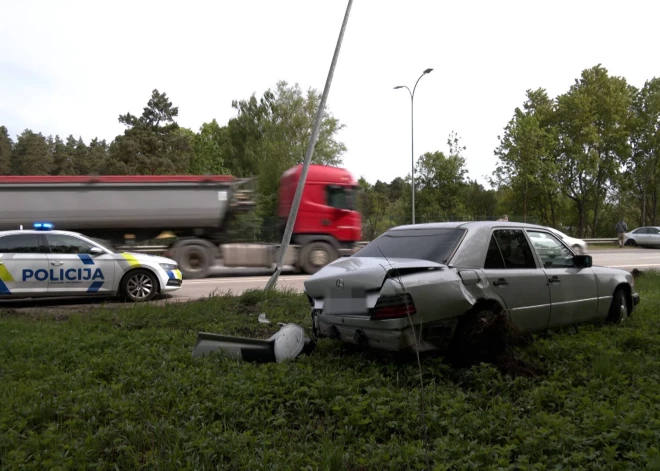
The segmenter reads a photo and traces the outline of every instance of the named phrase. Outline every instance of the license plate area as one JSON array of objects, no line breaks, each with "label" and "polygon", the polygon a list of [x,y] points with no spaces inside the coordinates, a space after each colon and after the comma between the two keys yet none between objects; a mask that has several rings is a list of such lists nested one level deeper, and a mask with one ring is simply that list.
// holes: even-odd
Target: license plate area
[{"label": "license plate area", "polygon": [[325,299],[323,313],[337,315],[368,315],[366,290],[362,288],[331,288],[327,293]]}]

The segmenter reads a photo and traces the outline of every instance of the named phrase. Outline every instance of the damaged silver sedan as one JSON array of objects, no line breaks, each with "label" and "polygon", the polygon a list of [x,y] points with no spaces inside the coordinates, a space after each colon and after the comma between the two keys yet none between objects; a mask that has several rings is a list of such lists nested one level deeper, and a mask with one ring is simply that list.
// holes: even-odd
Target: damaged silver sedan
[{"label": "damaged silver sedan", "polygon": [[575,324],[608,322],[620,323],[630,316],[640,299],[635,289],[633,276],[625,270],[592,265],[591,255],[577,254],[547,227],[520,223],[479,221],[473,222],[438,223],[402,226],[391,229],[351,256],[334,261],[306,280],[304,286],[312,308],[313,327],[318,337],[328,337],[377,349],[393,351],[427,351],[447,348],[465,328],[465,322],[484,322],[491,316],[504,314],[519,331],[532,333]]}]

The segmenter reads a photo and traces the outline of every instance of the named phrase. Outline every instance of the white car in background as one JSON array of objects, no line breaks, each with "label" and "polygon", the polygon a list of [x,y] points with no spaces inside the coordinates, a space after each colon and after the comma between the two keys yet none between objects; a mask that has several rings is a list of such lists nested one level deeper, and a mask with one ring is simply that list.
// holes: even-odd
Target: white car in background
[{"label": "white car in background", "polygon": [[175,261],[167,258],[135,253],[117,252],[78,233],[52,230],[52,225],[47,223],[37,223],[34,230],[16,230],[0,232],[0,300],[32,298],[36,297],[121,296],[133,302],[151,301],[156,295],[179,290],[182,286],[182,275]]},{"label": "white car in background", "polygon": [[588,245],[584,240],[571,237],[567,235],[556,229],[549,227],[548,229],[574,250],[578,254],[586,254],[588,251]]},{"label": "white car in background", "polygon": [[624,233],[624,244],[628,246],[657,247],[660,246],[660,226],[642,226],[630,232]]}]

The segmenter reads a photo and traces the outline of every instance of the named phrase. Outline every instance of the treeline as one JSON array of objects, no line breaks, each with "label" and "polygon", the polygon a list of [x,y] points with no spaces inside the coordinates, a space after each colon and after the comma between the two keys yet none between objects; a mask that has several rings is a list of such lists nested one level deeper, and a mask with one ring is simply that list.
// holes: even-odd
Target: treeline
[{"label": "treeline", "polygon": [[[259,99],[254,94],[246,100],[233,100],[232,105],[237,115],[222,126],[214,120],[204,124],[196,131],[179,126],[177,119],[179,110],[164,93],[154,90],[141,115],[125,114],[118,117],[119,122],[126,126],[124,133],[115,137],[111,142],[94,138],[86,144],[82,138],[71,135],[64,139],[59,136],[47,136],[27,128],[13,140],[5,127],[0,125],[0,175],[88,175],[103,174],[126,175],[189,174],[231,174],[238,177],[255,177],[259,186],[257,210],[248,223],[253,227],[265,224],[274,227],[276,211],[278,178],[286,169],[303,161],[321,94],[312,89],[304,93],[297,84],[292,86],[280,80],[273,90],[269,89]],[[314,162],[332,165],[341,165],[346,146],[336,140],[336,133],[344,127],[326,108],[314,156]]]},{"label": "treeline", "polygon": [[[498,164],[486,187],[469,178],[459,136],[452,132],[447,141],[448,149],[424,153],[416,160],[415,181],[416,223],[455,220],[496,219],[507,213],[509,219],[550,225],[580,237],[613,237],[614,222],[623,217],[632,226],[657,223],[660,182],[660,79],[653,78],[638,89],[599,65],[584,70],[568,91],[552,99],[544,89],[528,90],[523,105],[515,109],[493,153]],[[240,177],[256,177],[259,191],[257,212],[244,219],[254,239],[271,238],[274,233],[279,177],[285,169],[303,161],[321,94],[315,90],[304,91],[280,81],[273,90],[231,103],[237,114],[222,126],[214,120],[194,131],[177,125],[178,110],[164,93],[155,90],[140,116],[128,113],[117,118],[127,129],[110,142],[93,138],[88,144],[72,135],[65,138],[46,136],[28,129],[14,139],[0,126],[0,174],[37,175],[145,174],[212,174],[227,173]],[[390,227],[411,222],[411,181],[410,175],[372,184],[361,178],[357,205],[364,218],[364,239],[371,239]],[[346,148],[336,137],[344,126],[326,109],[313,162],[341,166]]]},{"label": "treeline", "polygon": [[[598,65],[583,71],[566,93],[551,99],[545,89],[528,90],[522,107],[516,108],[512,118],[506,126],[495,151],[498,166],[490,179],[491,189],[487,189],[466,177],[465,164],[456,135],[450,136],[448,153],[437,152],[424,154],[416,163],[416,222],[481,219],[496,219],[507,213],[509,219],[549,225],[581,237],[614,237],[614,225],[619,218],[625,219],[631,227],[658,223],[658,199],[660,187],[660,78],[653,78],[637,89],[622,77],[611,76],[604,67]],[[391,226],[410,222],[411,190],[409,176],[405,179],[397,178],[388,184],[379,181],[372,185],[362,181],[364,189],[361,198],[367,237],[379,233]]]}]

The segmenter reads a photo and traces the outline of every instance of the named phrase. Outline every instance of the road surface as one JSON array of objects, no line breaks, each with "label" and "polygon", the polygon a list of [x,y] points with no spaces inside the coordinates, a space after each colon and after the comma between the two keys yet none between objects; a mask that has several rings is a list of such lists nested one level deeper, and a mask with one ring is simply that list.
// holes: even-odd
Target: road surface
[{"label": "road surface", "polygon": [[[225,276],[194,280],[185,280],[181,289],[154,302],[159,303],[183,302],[226,293],[239,294],[248,289],[263,289],[269,279],[269,276]],[[601,265],[631,270],[635,268],[642,270],[646,270],[654,268],[660,269],[660,250],[635,248],[627,248],[623,249],[610,249],[594,250],[591,254],[595,265]],[[5,307],[53,306],[63,307],[67,305],[78,306],[82,304],[102,305],[97,300],[83,299],[73,302],[69,300],[39,301],[12,301],[0,303],[0,308]],[[302,292],[304,282],[309,276],[283,274],[279,277],[278,288],[285,289],[291,289]]]},{"label": "road surface", "polygon": [[[233,294],[239,294],[249,289],[263,289],[270,278],[269,276],[263,276],[253,277],[235,277],[209,278],[198,280],[185,280],[181,289],[171,294],[167,301],[185,301],[197,299],[216,294],[222,294],[230,292]],[[310,276],[294,275],[279,276],[277,285],[278,289],[292,289],[302,292],[304,282]]]}]

